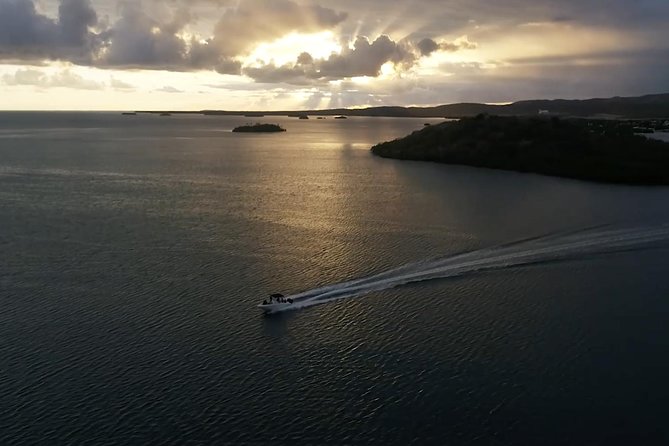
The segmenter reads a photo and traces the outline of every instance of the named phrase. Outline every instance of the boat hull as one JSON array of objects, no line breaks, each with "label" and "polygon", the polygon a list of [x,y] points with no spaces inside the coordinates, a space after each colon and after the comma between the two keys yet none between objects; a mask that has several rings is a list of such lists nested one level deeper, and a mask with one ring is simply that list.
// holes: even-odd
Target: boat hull
[{"label": "boat hull", "polygon": [[272,304],[262,304],[258,305],[258,309],[259,308],[263,311],[268,314],[277,312],[285,310],[293,306],[295,304],[287,303],[276,303]]}]

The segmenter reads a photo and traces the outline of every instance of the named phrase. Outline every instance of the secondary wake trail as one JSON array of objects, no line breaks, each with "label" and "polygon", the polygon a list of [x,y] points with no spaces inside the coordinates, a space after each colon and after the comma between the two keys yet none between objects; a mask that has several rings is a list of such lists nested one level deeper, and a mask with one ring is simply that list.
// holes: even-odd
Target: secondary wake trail
[{"label": "secondary wake trail", "polygon": [[600,226],[579,231],[532,238],[505,244],[409,264],[370,276],[325,286],[289,296],[295,302],[285,311],[313,306],[340,299],[355,297],[412,283],[454,277],[466,274],[562,260],[576,259],[625,249],[646,247],[651,244],[669,240],[669,224],[656,227],[627,229],[604,229]]}]

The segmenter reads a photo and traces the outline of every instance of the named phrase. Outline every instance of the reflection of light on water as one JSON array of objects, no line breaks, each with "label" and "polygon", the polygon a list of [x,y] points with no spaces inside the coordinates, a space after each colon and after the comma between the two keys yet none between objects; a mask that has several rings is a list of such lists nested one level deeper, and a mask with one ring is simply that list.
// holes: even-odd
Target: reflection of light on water
[{"label": "reflection of light on water", "polygon": [[550,235],[472,251],[445,257],[413,263],[370,276],[325,286],[289,296],[295,301],[295,305],[282,311],[296,310],[347,298],[362,296],[373,292],[386,290],[413,283],[454,277],[462,275],[563,260],[578,259],[588,256],[604,254],[621,250],[638,249],[669,240],[669,225],[650,228],[585,230],[572,233]]}]

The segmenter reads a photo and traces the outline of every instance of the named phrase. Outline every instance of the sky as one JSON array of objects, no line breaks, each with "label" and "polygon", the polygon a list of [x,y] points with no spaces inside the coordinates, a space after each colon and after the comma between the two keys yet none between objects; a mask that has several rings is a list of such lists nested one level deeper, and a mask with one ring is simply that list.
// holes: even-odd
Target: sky
[{"label": "sky", "polygon": [[669,0],[228,0],[0,0],[0,110],[288,110],[388,105],[425,106],[459,102],[503,103],[526,99],[577,98],[627,96],[669,92]]}]

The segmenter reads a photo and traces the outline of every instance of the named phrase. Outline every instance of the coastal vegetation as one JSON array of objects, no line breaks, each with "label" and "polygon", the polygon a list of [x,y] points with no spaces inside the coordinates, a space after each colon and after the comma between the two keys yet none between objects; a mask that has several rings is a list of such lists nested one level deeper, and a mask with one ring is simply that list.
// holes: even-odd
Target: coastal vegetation
[{"label": "coastal vegetation", "polygon": [[274,124],[266,124],[256,123],[256,124],[237,127],[233,129],[233,132],[242,133],[266,133],[281,132],[285,132],[286,130],[278,125]]},{"label": "coastal vegetation", "polygon": [[604,182],[635,184],[669,184],[669,143],[650,139],[636,134],[634,125],[626,121],[608,120],[561,119],[554,117],[538,117],[528,118],[479,115],[475,117],[428,126],[406,137],[374,146],[371,151],[378,156],[397,159],[427,161],[526,172]]}]

